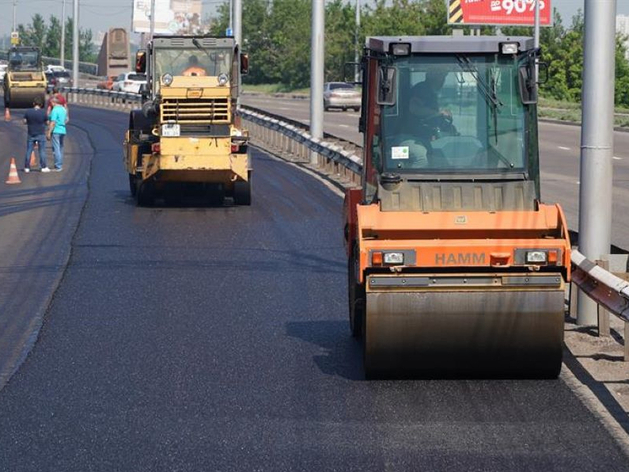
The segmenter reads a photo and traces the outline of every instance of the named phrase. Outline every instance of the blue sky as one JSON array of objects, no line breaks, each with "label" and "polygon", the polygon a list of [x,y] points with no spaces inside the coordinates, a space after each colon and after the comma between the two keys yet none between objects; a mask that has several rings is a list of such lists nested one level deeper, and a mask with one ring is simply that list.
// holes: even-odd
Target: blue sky
[{"label": "blue sky", "polygon": [[[113,26],[123,26],[130,27],[131,20],[132,0],[80,0],[81,10],[80,26],[92,29],[95,34],[99,31],[104,31]],[[47,17],[53,14],[61,17],[62,0],[18,0],[17,23],[29,23],[33,14],[39,13]],[[564,24],[570,25],[570,19],[579,8],[583,8],[584,0],[551,0],[554,7],[558,9],[564,20]],[[12,25],[12,10],[13,0],[0,0],[0,8],[3,13],[0,17],[0,35],[8,34]],[[629,15],[629,0],[617,0],[617,13]],[[213,12],[216,6],[224,0],[204,0],[204,12]],[[73,0],[66,0],[66,14],[71,14]],[[364,2],[369,0],[360,0]]]}]

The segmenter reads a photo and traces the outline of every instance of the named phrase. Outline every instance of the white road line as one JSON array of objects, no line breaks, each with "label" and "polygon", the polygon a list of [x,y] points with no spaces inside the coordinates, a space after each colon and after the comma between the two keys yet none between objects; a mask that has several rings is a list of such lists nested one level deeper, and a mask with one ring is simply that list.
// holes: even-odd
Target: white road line
[{"label": "white road line", "polygon": [[559,146],[558,147],[559,149],[569,151],[570,149],[569,147]]},{"label": "white road line", "polygon": [[616,160],[622,160],[622,159],[621,157],[613,156],[613,159]]},{"label": "white road line", "polygon": [[351,126],[346,124],[340,124],[337,126],[341,127],[346,128],[351,128]]}]

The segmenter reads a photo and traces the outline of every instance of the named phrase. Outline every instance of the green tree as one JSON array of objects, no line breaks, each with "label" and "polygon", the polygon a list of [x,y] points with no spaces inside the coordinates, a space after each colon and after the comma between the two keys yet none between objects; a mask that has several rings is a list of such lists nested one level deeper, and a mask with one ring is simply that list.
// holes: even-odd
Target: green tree
[{"label": "green tree", "polygon": [[47,29],[46,35],[43,48],[43,55],[51,57],[59,57],[60,53],[61,25],[58,19],[54,16],[50,16],[50,23]]},{"label": "green tree", "polygon": [[357,31],[355,18],[356,12],[355,7],[349,5],[341,0],[334,0],[326,5],[325,20],[325,77],[326,81],[341,81],[345,79],[346,72],[351,74],[351,70],[346,71],[346,63],[354,61],[356,46],[360,55],[362,52],[362,42],[360,31]]}]

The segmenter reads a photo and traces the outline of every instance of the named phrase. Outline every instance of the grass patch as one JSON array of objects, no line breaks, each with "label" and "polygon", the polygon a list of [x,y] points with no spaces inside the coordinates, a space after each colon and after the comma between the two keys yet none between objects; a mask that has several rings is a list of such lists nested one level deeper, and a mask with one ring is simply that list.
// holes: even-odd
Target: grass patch
[{"label": "grass patch", "polygon": [[246,92],[253,92],[269,94],[280,93],[308,94],[310,93],[310,88],[298,89],[291,89],[285,85],[279,84],[243,84],[243,90]]},{"label": "grass patch", "polygon": [[[549,109],[540,107],[538,111],[539,118],[545,118],[576,123],[581,123],[581,119],[582,117],[580,109],[557,109],[553,108]],[[629,127],[629,116],[615,115],[614,127]]]}]

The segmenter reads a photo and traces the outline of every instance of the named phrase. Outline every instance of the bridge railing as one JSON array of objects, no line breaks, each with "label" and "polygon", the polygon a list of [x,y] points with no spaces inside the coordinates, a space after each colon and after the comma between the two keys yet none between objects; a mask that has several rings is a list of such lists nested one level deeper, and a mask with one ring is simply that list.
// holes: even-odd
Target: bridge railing
[{"label": "bridge railing", "polygon": [[[362,168],[362,152],[354,144],[329,134],[325,135],[323,140],[313,138],[303,123],[275,115],[250,107],[242,106],[238,112],[246,122],[254,144],[294,162],[308,164],[312,162],[311,156],[315,154],[316,170],[336,179],[348,186],[356,185],[359,181]],[[624,360],[629,363],[629,292],[629,283],[584,257],[578,250],[573,250],[572,255],[573,270],[570,303],[574,304],[576,288],[584,292],[597,303],[599,309],[598,334],[606,335],[609,331],[608,311],[624,322]],[[72,102],[86,105],[124,109],[136,108],[141,101],[141,94],[84,88],[65,88],[61,91],[67,94]]]}]

